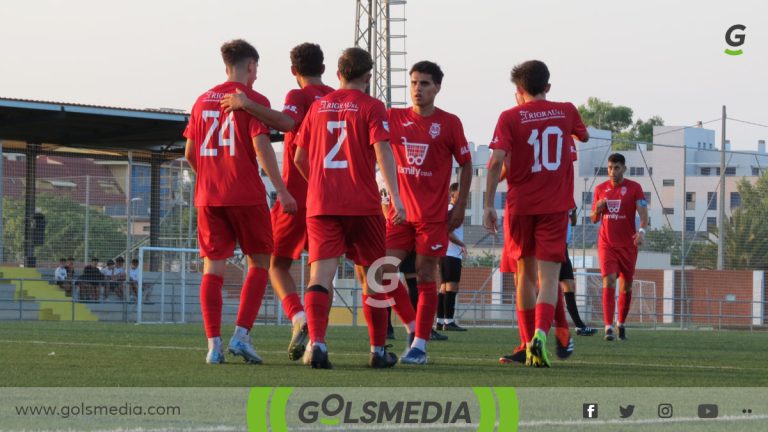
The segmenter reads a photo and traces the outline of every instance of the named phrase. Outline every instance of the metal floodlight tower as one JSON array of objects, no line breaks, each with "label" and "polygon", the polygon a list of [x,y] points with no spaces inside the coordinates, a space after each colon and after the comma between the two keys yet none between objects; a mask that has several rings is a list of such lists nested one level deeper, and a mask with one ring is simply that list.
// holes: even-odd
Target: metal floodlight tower
[{"label": "metal floodlight tower", "polygon": [[406,39],[405,30],[405,10],[406,0],[357,0],[355,33],[354,46],[364,48],[371,54],[373,61],[372,79],[368,94],[383,101],[387,107],[406,106],[406,76],[407,68],[405,43]]}]

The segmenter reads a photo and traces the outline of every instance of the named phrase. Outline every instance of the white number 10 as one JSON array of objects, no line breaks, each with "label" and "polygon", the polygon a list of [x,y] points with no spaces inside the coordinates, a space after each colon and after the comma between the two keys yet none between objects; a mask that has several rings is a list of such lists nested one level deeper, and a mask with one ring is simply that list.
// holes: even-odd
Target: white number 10
[{"label": "white number 10", "polygon": [[[539,138],[539,130],[533,129],[527,143],[533,146],[534,156],[534,162],[531,171],[535,173],[542,171],[542,166],[549,171],[554,171],[558,169],[560,165],[562,154],[562,149],[563,135],[561,129],[556,126],[550,126],[545,129],[541,135],[541,141]],[[557,138],[555,160],[550,162],[549,145],[549,137],[554,134]]]}]

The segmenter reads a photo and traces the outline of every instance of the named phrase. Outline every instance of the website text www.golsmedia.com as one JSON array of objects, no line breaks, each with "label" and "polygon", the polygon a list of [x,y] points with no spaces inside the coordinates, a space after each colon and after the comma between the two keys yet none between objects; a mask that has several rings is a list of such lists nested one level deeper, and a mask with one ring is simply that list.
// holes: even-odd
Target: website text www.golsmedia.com
[{"label": "website text www.golsmedia.com", "polygon": [[120,405],[94,405],[81,403],[78,405],[27,405],[15,406],[15,411],[18,416],[57,416],[61,418],[66,418],[82,416],[181,416],[181,408],[177,406],[152,405],[146,406],[127,403]]}]

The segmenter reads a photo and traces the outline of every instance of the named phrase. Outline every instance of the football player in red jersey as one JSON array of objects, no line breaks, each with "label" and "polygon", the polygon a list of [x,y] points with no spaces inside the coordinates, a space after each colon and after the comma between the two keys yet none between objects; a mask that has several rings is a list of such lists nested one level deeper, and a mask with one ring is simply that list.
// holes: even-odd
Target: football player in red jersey
[{"label": "football player in red jersey", "polygon": [[185,155],[190,166],[196,173],[195,204],[198,208],[198,238],[201,255],[204,259],[204,271],[200,291],[201,310],[209,348],[206,360],[210,365],[224,362],[221,338],[222,290],[226,259],[233,254],[236,241],[248,258],[249,270],[243,285],[235,332],[227,348],[232,354],[241,356],[249,363],[262,363],[251,342],[250,330],[258,313],[267,284],[269,261],[273,246],[269,211],[265,189],[260,177],[259,163],[274,185],[284,212],[292,213],[296,212],[296,203],[280,176],[274,152],[269,139],[269,129],[261,122],[244,111],[227,113],[219,104],[224,95],[239,90],[258,103],[269,107],[269,101],[251,88],[256,78],[259,56],[255,48],[244,40],[233,40],[222,45],[221,52],[226,67],[227,81],[214,87],[200,96],[193,106],[189,123],[184,133],[187,139]]},{"label": "football player in red jersey", "polygon": [[282,111],[277,111],[248,99],[244,93],[229,94],[222,99],[222,106],[229,112],[233,110],[244,109],[268,126],[285,133],[282,170],[282,177],[288,190],[297,202],[297,211],[293,214],[283,212],[281,203],[277,202],[271,212],[274,242],[274,247],[269,270],[273,288],[280,298],[284,312],[292,322],[293,331],[288,350],[289,360],[296,360],[302,357],[308,337],[308,331],[306,315],[296,289],[296,283],[289,272],[293,261],[299,259],[307,244],[306,221],[306,207],[307,181],[298,171],[294,163],[295,149],[295,137],[309,108],[314,101],[333,91],[331,87],[324,85],[321,77],[325,69],[323,52],[318,44],[304,43],[293,48],[290,53],[291,63],[291,72],[296,79],[299,89],[292,89],[286,96]]},{"label": "football player in red jersey", "polygon": [[[415,314],[406,288],[401,282],[391,294],[394,300],[393,308],[406,326],[409,334],[407,351],[400,361],[407,364],[426,364],[426,344],[430,337],[437,307],[437,291],[435,276],[439,259],[445,255],[449,243],[448,233],[463,223],[467,197],[472,175],[470,150],[459,117],[435,107],[435,98],[440,90],[444,74],[436,62],[422,61],[414,64],[410,70],[410,90],[413,106],[408,108],[390,108],[389,113],[390,136],[397,166],[398,186],[408,217],[404,223],[396,224],[392,222],[393,208],[387,225],[387,255],[403,260],[412,249],[416,251],[417,286],[419,298]],[[445,206],[454,158],[461,167],[459,190],[453,213],[449,221]],[[397,272],[393,266],[384,271]]]},{"label": "football player in red jersey", "polygon": [[[517,261],[518,276],[523,282],[520,301],[523,313],[517,312],[520,323],[526,327],[526,335],[529,339],[526,365],[549,367],[550,363],[545,347],[547,334],[552,324],[558,293],[558,274],[565,252],[568,210],[576,205],[573,200],[573,167],[570,151],[573,134],[582,142],[588,141],[588,133],[574,105],[570,103],[559,103],[546,100],[546,95],[550,88],[548,69],[544,63],[536,60],[516,65],[512,72],[512,80],[516,87],[517,106],[501,114],[490,146],[493,150],[487,182],[484,224],[489,231],[496,232],[498,220],[494,206],[494,198],[502,164],[507,164],[507,213],[512,251],[510,258]],[[530,321],[530,310],[534,310],[535,322]],[[536,296],[537,278],[540,289]]]},{"label": "football player in red jersey", "polygon": [[373,62],[369,53],[359,48],[347,48],[338,60],[339,89],[318,100],[310,107],[298,135],[295,162],[299,170],[308,181],[307,224],[309,243],[310,279],[305,296],[305,307],[312,346],[310,363],[313,368],[331,369],[325,338],[328,323],[330,292],[340,256],[344,254],[358,266],[358,273],[369,276],[360,281],[363,287],[363,309],[368,325],[371,348],[369,366],[375,368],[393,367],[398,357],[386,350],[387,316],[387,296],[380,284],[381,272],[374,270],[375,278],[368,274],[369,267],[385,255],[385,221],[381,211],[381,200],[375,177],[375,163],[379,165],[390,195],[391,221],[396,224],[403,222],[406,214],[398,190],[394,159],[389,142],[389,129],[386,109],[383,103],[364,93],[370,81]]},{"label": "football player in red jersey", "polygon": [[[632,292],[632,285],[639,246],[643,244],[648,218],[647,202],[641,186],[636,182],[624,178],[626,163],[623,154],[615,153],[608,157],[608,170],[609,180],[596,186],[591,219],[593,223],[602,222],[598,240],[598,253],[603,281],[603,305],[605,328],[605,340],[612,341],[616,338],[613,323],[615,306],[616,279],[620,277],[619,313],[617,322],[620,340],[627,340],[625,324],[630,307]],[[635,229],[635,212],[641,217],[639,231]]]}]

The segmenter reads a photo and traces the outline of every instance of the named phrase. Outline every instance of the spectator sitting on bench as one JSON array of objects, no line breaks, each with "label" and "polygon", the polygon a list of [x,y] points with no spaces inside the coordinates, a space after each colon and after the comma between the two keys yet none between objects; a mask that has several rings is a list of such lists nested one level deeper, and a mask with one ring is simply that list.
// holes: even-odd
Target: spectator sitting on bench
[{"label": "spectator sitting on bench", "polygon": [[99,259],[95,257],[91,259],[91,264],[85,266],[82,274],[78,282],[78,286],[80,290],[80,300],[100,300],[100,287],[104,278],[98,266]]},{"label": "spectator sitting on bench", "polygon": [[68,270],[66,266],[66,259],[62,257],[59,261],[59,265],[56,269],[54,273],[54,277],[57,285],[64,290],[67,296],[71,296],[72,286],[71,280],[68,274]]},{"label": "spectator sitting on bench", "polygon": [[[138,266],[139,262],[138,259],[131,259],[131,267],[128,273],[129,278],[130,292],[131,300],[136,300],[138,293],[138,282],[139,276],[141,271]],[[147,303],[146,302],[150,295],[152,289],[152,285],[144,282],[142,286],[143,294],[143,302]]]}]

